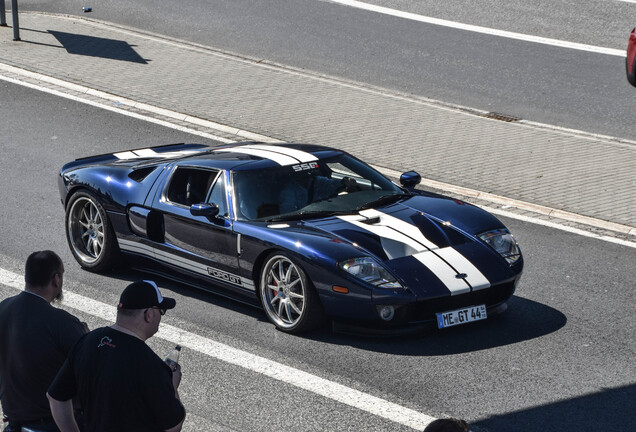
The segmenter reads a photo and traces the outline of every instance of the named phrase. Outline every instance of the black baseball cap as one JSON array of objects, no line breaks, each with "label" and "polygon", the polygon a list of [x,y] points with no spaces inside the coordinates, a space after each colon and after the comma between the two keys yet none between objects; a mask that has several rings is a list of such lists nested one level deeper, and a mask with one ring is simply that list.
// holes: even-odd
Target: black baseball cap
[{"label": "black baseball cap", "polygon": [[153,307],[157,307],[165,310],[174,308],[176,304],[175,299],[163,297],[160,292],[155,282],[148,280],[142,280],[131,283],[127,286],[121,294],[117,309],[141,309]]}]

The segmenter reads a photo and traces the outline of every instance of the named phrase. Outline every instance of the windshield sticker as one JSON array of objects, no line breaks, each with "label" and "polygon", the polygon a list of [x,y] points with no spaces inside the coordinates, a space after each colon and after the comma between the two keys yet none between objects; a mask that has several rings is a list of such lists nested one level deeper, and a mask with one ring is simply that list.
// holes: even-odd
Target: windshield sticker
[{"label": "windshield sticker", "polygon": [[318,168],[318,166],[319,166],[317,162],[311,162],[309,163],[305,163],[292,166],[292,167],[296,173],[297,172]]}]

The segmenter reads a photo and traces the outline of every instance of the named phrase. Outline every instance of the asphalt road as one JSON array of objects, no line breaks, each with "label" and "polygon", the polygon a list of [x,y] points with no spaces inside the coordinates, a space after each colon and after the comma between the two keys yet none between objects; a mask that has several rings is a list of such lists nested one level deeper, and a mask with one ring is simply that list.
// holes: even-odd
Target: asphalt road
[{"label": "asphalt road", "polygon": [[[634,89],[626,82],[624,58],[549,46],[417,22],[353,8],[323,0],[272,0],[265,2],[249,0],[184,0],[177,3],[165,0],[131,0],[123,3],[112,0],[78,3],[73,0],[26,0],[20,2],[21,10],[34,10],[83,15],[187,40],[235,53],[366,84],[533,121],[632,140],[636,134]],[[400,0],[373,0],[372,3],[422,15],[519,33],[609,48],[624,50],[630,30],[634,27],[635,4],[616,0],[557,3],[541,0],[503,2],[490,0],[447,2]],[[82,6],[92,6],[93,13],[83,14]]]},{"label": "asphalt road", "polygon": [[[529,431],[560,430],[566,431],[633,430],[633,414],[636,410],[636,365],[636,323],[632,317],[636,294],[633,288],[635,249],[514,220],[504,220],[519,241],[527,261],[524,278],[506,313],[476,324],[408,337],[382,339],[355,337],[321,330],[299,338],[276,331],[261,312],[184,286],[160,281],[165,294],[177,298],[177,308],[164,317],[164,323],[247,352],[433,416],[450,415],[467,419],[479,430],[497,431],[520,430]],[[115,274],[97,275],[80,270],[68,250],[63,229],[63,215],[56,184],[57,169],[65,162],[81,156],[155,144],[203,139],[0,81],[0,112],[4,126],[0,130],[3,156],[0,160],[0,268],[21,275],[24,261],[31,251],[48,248],[58,251],[66,263],[65,286],[68,291],[114,306],[124,285],[142,275],[125,271]],[[182,357],[184,376],[180,392],[189,413],[186,431],[245,430],[409,430],[404,426],[249,370],[185,348]],[[150,344],[159,353],[168,353],[172,344],[153,337]],[[93,328],[109,323],[84,312],[76,312]],[[0,284],[0,298],[15,294],[16,290]]]}]

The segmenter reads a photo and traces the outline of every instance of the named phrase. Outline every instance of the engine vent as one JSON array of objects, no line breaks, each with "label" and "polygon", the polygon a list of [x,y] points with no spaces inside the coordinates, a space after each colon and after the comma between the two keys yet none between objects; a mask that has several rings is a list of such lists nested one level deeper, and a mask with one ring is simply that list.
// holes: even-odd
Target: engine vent
[{"label": "engine vent", "polygon": [[134,170],[128,175],[129,178],[139,183],[139,182],[143,181],[146,177],[156,169],[156,166],[149,166],[151,167],[146,167]]}]

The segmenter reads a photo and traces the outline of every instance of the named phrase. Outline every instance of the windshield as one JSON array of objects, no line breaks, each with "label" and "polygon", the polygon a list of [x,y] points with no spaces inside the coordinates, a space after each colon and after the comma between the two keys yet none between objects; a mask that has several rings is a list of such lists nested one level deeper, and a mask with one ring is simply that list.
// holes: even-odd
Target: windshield
[{"label": "windshield", "polygon": [[317,217],[339,214],[353,213],[374,203],[389,204],[409,195],[381,174],[353,157],[344,154],[332,158],[298,165],[277,167],[265,170],[239,171],[232,173],[239,219],[268,221]]}]

